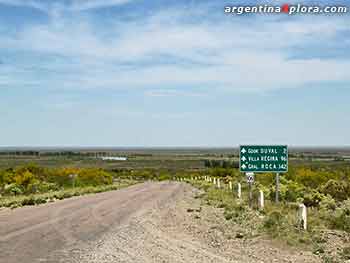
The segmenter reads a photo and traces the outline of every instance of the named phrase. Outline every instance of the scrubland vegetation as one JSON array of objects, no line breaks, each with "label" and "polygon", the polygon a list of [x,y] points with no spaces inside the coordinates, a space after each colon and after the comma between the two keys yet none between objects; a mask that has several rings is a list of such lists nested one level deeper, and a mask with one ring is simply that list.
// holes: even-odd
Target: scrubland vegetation
[{"label": "scrubland vegetation", "polygon": [[[216,167],[212,165],[202,169],[120,169],[80,168],[51,168],[34,165],[33,164],[0,170],[0,207],[14,207],[39,204],[84,194],[113,190],[138,182],[149,180],[176,180],[182,177],[205,191],[205,200],[208,204],[223,208],[225,219],[241,225],[244,236],[255,236],[263,233],[292,245],[298,246],[302,245],[309,246],[324,258],[326,262],[342,262],[350,258],[350,166],[344,162],[340,164],[305,164],[301,163],[290,165],[288,173],[280,175],[280,204],[273,203],[275,192],[275,174],[256,174],[253,190],[254,200],[253,207],[248,207],[248,186],[245,181],[245,177],[233,164]],[[327,244],[334,241],[329,236],[330,231],[336,234],[342,240],[348,239],[348,246],[337,246],[336,258],[327,252]],[[304,232],[300,227],[300,222],[296,221],[297,209],[300,203],[304,203],[308,209],[308,229]],[[201,181],[192,181],[191,178],[206,176],[220,178],[223,185],[222,189],[215,188],[212,183]],[[265,197],[265,210],[258,210],[257,203],[259,190],[263,190]],[[235,189],[238,182],[242,184],[242,199],[238,201]],[[230,191],[227,186],[229,181],[233,182],[234,190]]]},{"label": "scrubland vegetation", "polygon": [[0,207],[17,207],[25,205],[32,205],[39,204],[85,194],[94,193],[118,189],[136,182],[125,177],[114,178],[112,173],[96,168],[55,168],[57,169],[40,167],[35,165],[26,165],[14,169],[12,168],[0,171]]},{"label": "scrubland vegetation", "polygon": [[[277,204],[273,201],[275,196],[275,174],[257,174],[253,189],[254,203],[251,209],[248,204],[248,186],[243,175],[236,169],[225,169],[221,168],[211,169],[206,173],[213,177],[221,178],[221,182],[233,182],[234,190],[230,191],[227,184],[221,189],[216,188],[212,183],[201,181],[190,181],[197,187],[205,190],[205,202],[224,209],[225,218],[242,226],[243,236],[252,236],[265,234],[294,246],[307,246],[322,257],[325,262],[343,262],[350,259],[350,171],[348,167],[340,166],[329,168],[323,166],[309,167],[302,166],[290,168],[289,172],[280,177],[280,198],[281,202]],[[303,202],[308,208],[308,227],[307,231],[302,230],[300,223],[297,219],[298,205]],[[265,197],[265,207],[262,211],[258,209],[258,190],[263,190]],[[242,200],[237,199],[236,186],[239,181],[242,185]]]}]

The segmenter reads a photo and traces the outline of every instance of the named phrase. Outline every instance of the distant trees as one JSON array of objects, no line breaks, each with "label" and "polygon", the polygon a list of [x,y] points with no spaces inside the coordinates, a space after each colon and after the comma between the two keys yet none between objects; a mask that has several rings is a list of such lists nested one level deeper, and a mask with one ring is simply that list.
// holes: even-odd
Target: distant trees
[{"label": "distant trees", "polygon": [[239,168],[239,163],[235,161],[229,160],[210,160],[206,159],[208,160],[204,160],[204,166],[208,168]]}]

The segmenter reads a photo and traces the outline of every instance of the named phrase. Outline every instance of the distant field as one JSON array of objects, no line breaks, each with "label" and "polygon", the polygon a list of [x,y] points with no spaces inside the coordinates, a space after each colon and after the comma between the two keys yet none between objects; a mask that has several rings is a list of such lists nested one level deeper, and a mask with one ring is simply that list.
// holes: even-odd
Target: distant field
[{"label": "distant field", "polygon": [[[30,163],[34,163],[46,167],[99,167],[109,170],[114,169],[156,169],[179,170],[186,170],[190,169],[199,170],[205,169],[205,160],[216,160],[237,162],[239,154],[238,149],[234,148],[121,148],[119,149],[107,148],[25,148],[0,148],[0,169],[4,169]],[[327,164],[327,166],[334,165],[350,165],[350,148],[291,148],[289,151],[289,162],[293,165],[310,165]],[[123,156],[128,157],[128,161],[102,161],[100,156]]]}]

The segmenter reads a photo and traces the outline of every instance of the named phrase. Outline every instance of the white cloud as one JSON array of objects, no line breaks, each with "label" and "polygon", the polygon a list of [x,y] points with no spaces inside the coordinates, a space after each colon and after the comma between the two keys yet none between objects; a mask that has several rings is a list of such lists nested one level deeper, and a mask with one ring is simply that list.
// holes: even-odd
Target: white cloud
[{"label": "white cloud", "polygon": [[75,11],[81,11],[85,10],[102,8],[121,5],[131,2],[136,0],[76,0],[74,1],[73,1],[70,7],[70,10]]},{"label": "white cloud", "polygon": [[0,0],[0,4],[11,6],[22,7],[27,7],[39,10],[54,16],[58,12],[76,12],[96,9],[109,7],[122,5],[136,0],[72,0],[68,3],[64,3],[57,1],[52,0],[48,1],[30,0]]},{"label": "white cloud", "polygon": [[[261,90],[297,87],[315,82],[336,81],[350,81],[347,69],[350,65],[348,61],[310,59],[288,60],[290,49],[299,46],[303,46],[316,38],[319,45],[333,41],[338,31],[346,29],[349,25],[349,20],[338,18],[333,19],[309,17],[285,21],[265,20],[257,17],[257,21],[246,24],[236,18],[219,20],[214,23],[202,22],[183,22],[184,15],[167,10],[150,17],[139,18],[133,22],[117,21],[105,28],[101,27],[96,29],[94,22],[78,16],[74,18],[56,17],[50,24],[27,27],[14,37],[0,38],[0,47],[14,49],[26,50],[34,53],[59,55],[69,59],[65,64],[56,65],[63,74],[56,74],[60,88],[120,88],[139,87],[153,88],[172,86],[184,87],[191,86],[221,87],[227,90]],[[81,10],[111,4],[121,4],[126,1],[75,1],[77,10],[79,5]],[[162,92],[149,92],[150,96],[166,96],[183,94],[167,92],[162,88]],[[192,15],[189,10],[185,16]],[[63,72],[69,72],[68,76]],[[15,81],[27,81],[21,79]]]},{"label": "white cloud", "polygon": [[48,9],[48,5],[42,2],[34,0],[0,0],[0,4],[8,5],[11,6],[24,7],[28,7],[44,11],[47,11]]}]

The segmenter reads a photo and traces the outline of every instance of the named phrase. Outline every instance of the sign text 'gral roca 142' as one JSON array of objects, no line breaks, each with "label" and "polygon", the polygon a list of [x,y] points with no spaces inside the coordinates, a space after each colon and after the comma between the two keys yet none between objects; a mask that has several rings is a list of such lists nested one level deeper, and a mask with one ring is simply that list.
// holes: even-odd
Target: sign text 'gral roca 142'
[{"label": "sign text 'gral roca 142'", "polygon": [[285,145],[240,145],[240,172],[275,172],[282,173],[288,171],[288,147]]}]

